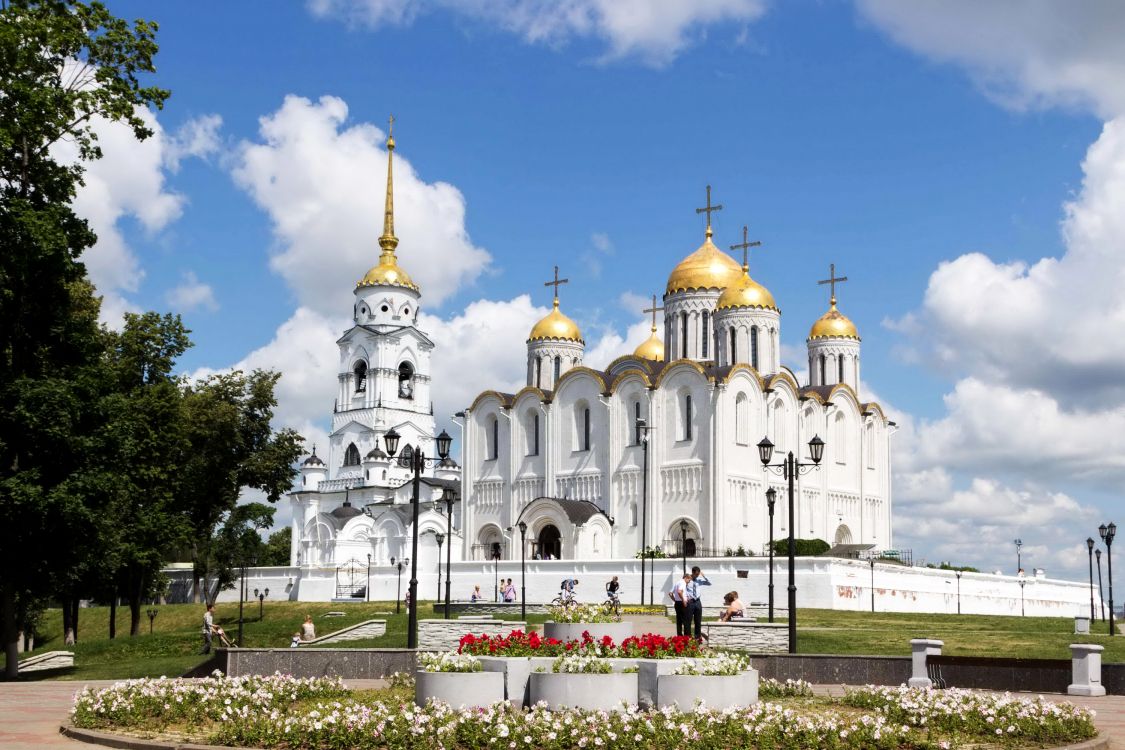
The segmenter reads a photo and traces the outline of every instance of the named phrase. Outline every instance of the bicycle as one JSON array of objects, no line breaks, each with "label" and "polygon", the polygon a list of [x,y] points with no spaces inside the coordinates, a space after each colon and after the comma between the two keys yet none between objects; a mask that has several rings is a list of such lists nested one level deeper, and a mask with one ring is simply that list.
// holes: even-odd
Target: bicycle
[{"label": "bicycle", "polygon": [[567,608],[571,608],[577,606],[578,602],[573,592],[565,589],[563,589],[558,596],[557,596],[550,602],[550,606]]},{"label": "bicycle", "polygon": [[621,620],[620,603],[619,591],[618,594],[607,593],[607,600],[603,603],[602,608],[605,614],[614,616],[618,622]]}]

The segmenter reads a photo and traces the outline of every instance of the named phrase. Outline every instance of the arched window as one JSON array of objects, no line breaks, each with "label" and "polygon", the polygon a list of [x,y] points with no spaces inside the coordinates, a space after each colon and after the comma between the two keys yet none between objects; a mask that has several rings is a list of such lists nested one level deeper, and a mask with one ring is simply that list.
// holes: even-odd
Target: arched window
[{"label": "arched window", "polygon": [[819,385],[826,385],[826,357],[822,354],[819,359]]},{"label": "arched window", "polygon": [[759,370],[759,357],[758,326],[752,326],[750,332],[750,341],[751,363],[755,370]]},{"label": "arched window", "polygon": [[414,367],[408,362],[402,362],[398,369],[398,394],[400,398],[407,399],[413,399],[414,395]]},{"label": "arched window", "polygon": [[539,414],[533,411],[528,413],[528,417],[526,421],[527,441],[527,456],[535,456],[539,455]]},{"label": "arched window", "polygon": [[558,381],[560,377],[561,373],[561,356],[555,356],[554,361],[553,388],[557,387]]},{"label": "arched window", "polygon": [[591,421],[590,410],[588,407],[583,409],[583,437],[582,450],[589,451],[591,447]]},{"label": "arched window", "polygon": [[542,363],[542,358],[537,356],[535,363],[535,384],[538,389],[542,387],[541,379]]},{"label": "arched window", "polygon": [[736,330],[733,326],[730,330],[730,349],[729,364],[733,365],[737,360]]},{"label": "arched window", "polygon": [[400,467],[409,468],[412,466],[412,461],[414,454],[414,449],[412,445],[407,444],[402,449],[398,457],[398,463]]},{"label": "arched window", "polygon": [[638,523],[638,510],[636,502],[632,502],[629,507],[630,513],[630,525],[635,527]]},{"label": "arched window", "polygon": [[688,316],[686,312],[681,314],[681,358],[688,358]]},{"label": "arched window", "polygon": [[641,414],[641,405],[639,400],[634,402],[633,440],[633,445],[641,445],[641,428],[640,424]]},{"label": "arched window", "polygon": [[702,325],[701,348],[701,358],[708,359],[710,334],[709,330],[710,326],[710,311],[704,310],[702,314]]},{"label": "arched window", "polygon": [[838,378],[837,382],[842,383],[845,381],[844,372],[844,359],[845,359],[843,355],[837,355],[838,373]]},{"label": "arched window", "polygon": [[684,395],[683,430],[683,439],[689,442],[693,437],[693,420],[694,416],[692,398],[690,394]]},{"label": "arched window", "polygon": [[847,434],[847,423],[843,414],[837,414],[834,425],[833,438],[834,438],[836,459],[837,463],[843,464],[848,462],[849,456]]},{"label": "arched window", "polygon": [[355,392],[364,392],[366,389],[367,373],[367,366],[364,361],[360,361],[355,364],[353,369],[355,381]]},{"label": "arched window", "polygon": [[735,407],[735,432],[736,442],[741,445],[749,445],[749,405],[748,398],[745,393],[739,393],[736,398]]},{"label": "arched window", "polygon": [[354,443],[350,443],[345,451],[343,463],[344,466],[354,466],[360,464],[360,454],[358,449]]},{"label": "arched window", "polygon": [[487,459],[494,460],[498,458],[499,440],[499,423],[497,417],[494,416],[489,419],[489,435],[488,454]]}]

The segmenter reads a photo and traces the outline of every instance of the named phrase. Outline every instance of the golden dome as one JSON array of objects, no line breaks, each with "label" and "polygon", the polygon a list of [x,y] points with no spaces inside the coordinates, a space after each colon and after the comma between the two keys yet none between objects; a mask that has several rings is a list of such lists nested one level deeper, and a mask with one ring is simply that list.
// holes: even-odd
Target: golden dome
[{"label": "golden dome", "polygon": [[737,262],[713,244],[708,233],[707,239],[697,250],[682,260],[673,270],[668,279],[666,290],[668,294],[681,291],[712,288],[725,289],[738,281],[742,268]]},{"label": "golden dome", "polygon": [[380,257],[380,263],[369,270],[357,284],[357,288],[382,285],[403,287],[419,291],[418,285],[414,283],[408,274],[397,263],[397,258],[393,252],[383,252]]},{"label": "golden dome", "polygon": [[556,296],[552,311],[545,317],[535,324],[528,338],[528,342],[549,339],[575,341],[585,344],[581,332],[576,323],[559,310],[559,302]]},{"label": "golden dome", "polygon": [[657,334],[656,328],[653,326],[651,335],[648,339],[637,347],[632,356],[642,359],[659,362],[664,361],[664,345],[663,341]]},{"label": "golden dome", "polygon": [[745,307],[771,309],[779,312],[772,294],[763,286],[750,277],[747,269],[743,267],[741,276],[732,285],[728,286],[720,297],[717,304],[717,310]]},{"label": "golden dome", "polygon": [[823,338],[849,338],[860,340],[857,329],[852,321],[837,310],[835,296],[831,300],[830,310],[817,320],[810,329],[809,340]]}]

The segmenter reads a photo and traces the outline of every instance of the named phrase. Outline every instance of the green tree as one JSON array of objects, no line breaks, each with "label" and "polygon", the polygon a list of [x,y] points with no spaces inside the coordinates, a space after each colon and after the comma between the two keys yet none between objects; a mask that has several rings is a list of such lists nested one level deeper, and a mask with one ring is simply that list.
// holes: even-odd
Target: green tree
[{"label": "green tree", "polygon": [[270,534],[265,544],[265,548],[258,562],[260,566],[290,566],[291,527],[287,526]]},{"label": "green tree", "polygon": [[261,537],[261,532],[272,525],[275,509],[263,503],[252,502],[238,505],[226,513],[221,523],[216,529],[208,549],[211,558],[206,562],[209,576],[204,579],[205,590],[210,591],[213,586],[216,592],[232,588],[241,574],[241,568],[262,565],[267,548]]},{"label": "green tree", "polygon": [[[150,136],[138,108],[162,105],[168,92],[141,84],[140,75],[153,72],[156,25],[140,20],[130,24],[111,15],[102,4],[52,0],[8,0],[0,8],[0,245],[0,448],[0,522],[7,532],[0,550],[0,624],[7,657],[6,676],[15,677],[18,669],[16,635],[18,599],[30,600],[50,589],[72,566],[82,531],[92,521],[71,476],[80,461],[81,429],[88,425],[83,372],[98,360],[102,343],[97,326],[97,301],[93,298],[79,256],[96,241],[88,226],[70,207],[83,174],[83,162],[101,157],[93,127],[97,119],[125,122],[140,140]],[[80,159],[76,164],[62,164],[51,154],[51,147],[64,139],[77,146]]]},{"label": "green tree", "polygon": [[191,447],[183,469],[181,490],[178,501],[187,515],[190,526],[194,597],[197,602],[210,588],[210,580],[215,574],[214,565],[226,554],[214,547],[220,540],[217,530],[236,508],[241,490],[248,487],[262,491],[270,503],[276,502],[291,487],[296,474],[295,463],[301,452],[302,438],[289,428],[274,432],[271,423],[276,401],[274,391],[279,374],[257,370],[248,374],[236,371],[217,375],[187,387],[184,398],[185,434]]},{"label": "green tree", "polygon": [[[795,539],[795,552],[797,556],[818,556],[831,549],[831,545],[819,538],[811,539]],[[788,554],[788,539],[780,539],[773,542],[775,555],[781,555],[783,556]]]}]

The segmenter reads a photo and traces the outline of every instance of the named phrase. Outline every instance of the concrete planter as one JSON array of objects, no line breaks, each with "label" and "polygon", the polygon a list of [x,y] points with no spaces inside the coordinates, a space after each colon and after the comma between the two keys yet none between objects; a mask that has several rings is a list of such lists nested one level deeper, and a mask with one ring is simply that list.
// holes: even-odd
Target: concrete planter
[{"label": "concrete planter", "polygon": [[538,669],[549,671],[555,658],[533,657],[483,657],[478,657],[485,672],[502,672],[504,679],[504,698],[513,704],[517,708],[523,708],[531,705],[529,692],[529,678],[532,671]]},{"label": "concrete planter", "polygon": [[[682,658],[672,659],[642,659],[632,660],[638,668],[638,702],[642,708],[651,708],[657,705],[658,682],[663,676],[668,675],[687,660]],[[619,669],[615,665],[615,671]]]},{"label": "concrete planter", "polygon": [[432,698],[448,703],[454,708],[488,706],[504,700],[504,674],[492,671],[465,673],[416,671],[415,703],[419,706],[424,706],[427,701]]},{"label": "concrete planter", "polygon": [[617,644],[629,637],[633,636],[633,624],[629,622],[605,623],[558,623],[549,621],[544,623],[544,637],[557,639],[561,641],[581,640],[584,632],[588,632],[597,641],[608,635]]},{"label": "concrete planter", "polygon": [[663,674],[658,677],[656,704],[659,708],[674,707],[681,711],[690,711],[694,708],[696,701],[702,701],[706,707],[714,709],[738,708],[752,705],[758,702],[758,671],[751,669],[738,675],[728,676],[700,675],[681,675]]},{"label": "concrete planter", "polygon": [[623,702],[634,705],[637,701],[638,685],[638,673],[582,674],[564,674],[531,672],[530,677],[530,698],[533,704],[544,700],[551,709],[571,707],[593,710],[617,710]]}]

